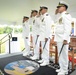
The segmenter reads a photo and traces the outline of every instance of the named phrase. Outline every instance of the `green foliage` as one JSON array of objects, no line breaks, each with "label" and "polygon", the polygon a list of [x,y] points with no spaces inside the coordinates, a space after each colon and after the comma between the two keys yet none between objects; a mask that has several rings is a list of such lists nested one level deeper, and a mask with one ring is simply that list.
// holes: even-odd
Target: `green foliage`
[{"label": "green foliage", "polygon": [[[1,27],[0,30],[0,34],[11,33],[13,30],[13,28],[6,26],[8,27]],[[22,32],[22,28],[14,28],[14,33],[21,33]]]},{"label": "green foliage", "polygon": [[21,33],[22,32],[22,28],[15,28],[14,31],[14,33]]},{"label": "green foliage", "polygon": [[0,28],[0,34],[3,34],[4,32],[4,28]]},{"label": "green foliage", "polygon": [[14,30],[13,29],[7,26],[8,27],[4,27],[4,33],[10,33]]},{"label": "green foliage", "polygon": [[1,27],[0,30],[0,34],[8,33],[12,32],[13,29],[9,27],[3,27],[5,28]]},{"label": "green foliage", "polygon": [[[8,26],[4,27],[0,27],[0,34],[2,34],[11,33],[13,30],[13,28],[12,28]],[[22,32],[22,28],[14,28],[14,34],[15,33],[21,33]],[[32,30],[32,26],[30,26],[30,33]]]},{"label": "green foliage", "polygon": [[22,32],[22,28],[19,28],[19,32],[21,33]]}]

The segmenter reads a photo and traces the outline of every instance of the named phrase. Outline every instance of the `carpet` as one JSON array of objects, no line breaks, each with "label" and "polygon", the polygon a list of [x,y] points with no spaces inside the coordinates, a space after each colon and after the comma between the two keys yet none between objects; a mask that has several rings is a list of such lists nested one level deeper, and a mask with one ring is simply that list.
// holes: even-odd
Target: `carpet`
[{"label": "carpet", "polygon": [[4,69],[4,70],[7,74],[16,75],[24,75],[31,74],[37,71],[39,68],[40,67],[39,64],[34,61],[30,60],[20,60],[18,61],[12,62],[6,65]]},{"label": "carpet", "polygon": [[[4,74],[5,75],[10,75],[8,74],[4,71],[4,69],[6,66],[7,65],[12,62],[14,62],[22,60],[29,60],[30,62],[30,59],[23,57],[22,54],[18,54],[20,55],[10,56],[11,57],[0,58],[0,68]],[[56,75],[58,74],[54,71],[56,70],[50,67],[46,66],[45,67],[41,67],[37,69],[34,73],[30,74],[31,75]],[[17,73],[17,75],[18,75],[18,74]],[[69,75],[70,75],[70,74],[69,73]]]}]

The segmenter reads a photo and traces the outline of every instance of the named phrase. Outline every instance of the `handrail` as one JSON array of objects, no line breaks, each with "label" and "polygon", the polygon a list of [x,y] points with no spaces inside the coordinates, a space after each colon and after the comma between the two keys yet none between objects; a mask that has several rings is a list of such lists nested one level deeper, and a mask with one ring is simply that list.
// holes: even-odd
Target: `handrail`
[{"label": "handrail", "polygon": [[[9,33],[3,37],[0,41],[0,54],[1,52],[1,45],[6,42],[9,41],[9,54],[10,52],[10,40],[12,37],[12,33]],[[8,39],[2,42],[3,39],[7,37],[8,35],[9,38]]]},{"label": "handrail", "polygon": [[1,45],[6,42],[13,37],[10,37],[10,38],[6,40],[1,43],[0,44]]},{"label": "handrail", "polygon": [[1,45],[6,42],[10,39],[12,38],[12,33],[9,33],[6,35],[1,39],[0,40],[1,41],[10,34],[11,34],[10,38],[2,42],[0,42],[0,46]]},{"label": "handrail", "polygon": [[21,50],[24,51],[26,49],[24,48]]},{"label": "handrail", "polygon": [[8,34],[4,36],[4,37],[0,39],[0,42],[2,40],[10,34],[12,35],[12,33],[8,33]]}]

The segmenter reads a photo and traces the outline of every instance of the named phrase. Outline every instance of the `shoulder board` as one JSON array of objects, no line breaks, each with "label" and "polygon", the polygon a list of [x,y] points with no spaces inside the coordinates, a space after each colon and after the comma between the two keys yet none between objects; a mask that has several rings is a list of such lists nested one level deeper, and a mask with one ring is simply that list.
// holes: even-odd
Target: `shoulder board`
[{"label": "shoulder board", "polygon": [[49,14],[46,14],[47,17]]},{"label": "shoulder board", "polygon": [[65,13],[67,15],[70,13]]}]

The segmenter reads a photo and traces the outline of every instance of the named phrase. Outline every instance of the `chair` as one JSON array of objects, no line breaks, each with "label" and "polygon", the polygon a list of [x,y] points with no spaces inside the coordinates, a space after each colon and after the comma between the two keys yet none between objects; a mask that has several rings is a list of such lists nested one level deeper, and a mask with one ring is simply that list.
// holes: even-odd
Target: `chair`
[{"label": "chair", "polygon": [[72,69],[73,71],[75,64],[76,66],[76,37],[71,37],[70,42],[69,48],[72,50],[69,50],[68,57],[69,55],[69,61],[72,62]]},{"label": "chair", "polygon": [[31,34],[30,37],[30,48],[33,48],[33,38]]},{"label": "chair", "polygon": [[58,56],[57,45],[54,45],[54,37],[53,35],[52,42],[50,42],[50,54],[51,58],[53,56],[55,56],[55,64],[58,64]]},{"label": "chair", "polygon": [[[33,50],[34,50],[33,43],[33,38],[31,34],[30,37],[30,49]],[[41,40],[40,42],[39,52],[39,56],[41,60],[42,49],[41,44]],[[34,54],[34,53],[33,52],[33,54]]]}]

